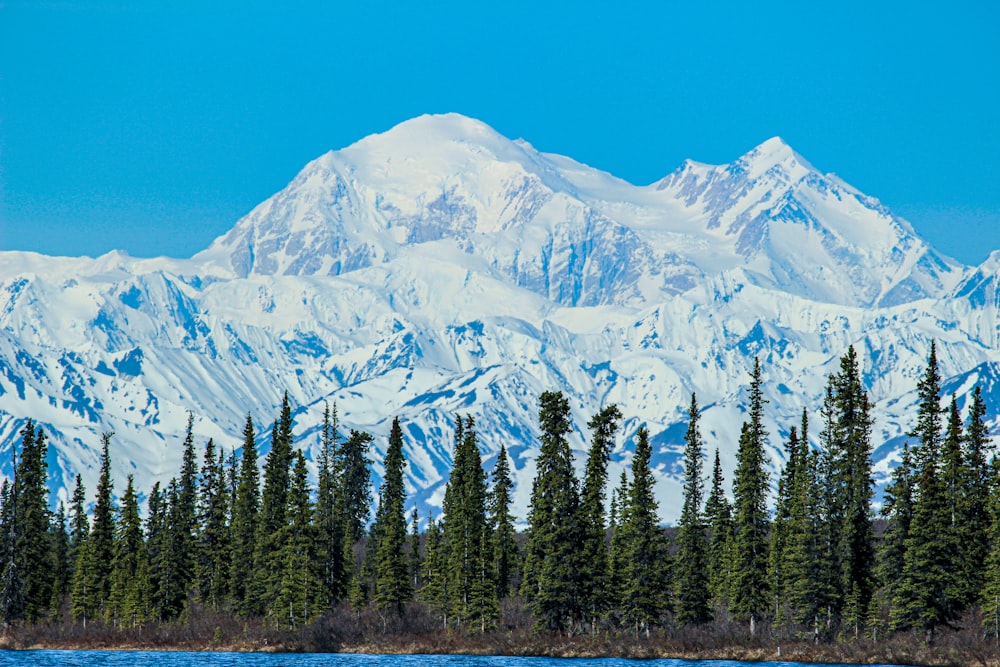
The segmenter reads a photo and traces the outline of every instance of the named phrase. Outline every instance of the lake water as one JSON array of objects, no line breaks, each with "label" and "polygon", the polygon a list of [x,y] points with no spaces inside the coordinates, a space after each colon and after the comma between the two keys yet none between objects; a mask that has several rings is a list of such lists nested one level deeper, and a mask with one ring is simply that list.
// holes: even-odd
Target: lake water
[{"label": "lake water", "polygon": [[411,667],[746,667],[751,664],[755,667],[824,667],[820,665],[787,662],[742,663],[730,661],[689,661],[669,659],[639,661],[609,658],[601,659],[583,659],[522,658],[501,656],[419,655],[410,656],[390,655],[316,654],[287,654],[125,651],[0,651],[0,667],[122,667],[145,666],[168,667]]}]

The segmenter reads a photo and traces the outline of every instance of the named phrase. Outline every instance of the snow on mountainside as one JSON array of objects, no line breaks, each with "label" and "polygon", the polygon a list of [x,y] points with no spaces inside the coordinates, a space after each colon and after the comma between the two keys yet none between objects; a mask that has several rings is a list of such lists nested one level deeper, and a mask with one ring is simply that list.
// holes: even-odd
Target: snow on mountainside
[{"label": "snow on mountainside", "polygon": [[[51,436],[50,469],[61,495],[78,471],[93,490],[100,432],[112,430],[116,480],[134,473],[140,489],[177,472],[187,409],[194,412],[199,436],[236,448],[247,412],[253,414],[266,450],[270,422],[286,388],[295,407],[297,441],[312,455],[324,401],[336,401],[344,427],[371,430],[381,452],[393,416],[405,424],[409,487],[422,507],[439,505],[450,463],[454,413],[474,415],[487,467],[504,442],[513,458],[518,516],[524,517],[534,469],[537,397],[545,389],[561,389],[570,397],[575,417],[574,447],[583,454],[586,419],[604,403],[619,402],[628,420],[613,459],[612,480],[629,461],[633,431],[645,422],[653,435],[663,519],[677,518],[684,411],[694,390],[698,393],[707,445],[720,448],[727,473],[733,469],[749,368],[755,355],[764,362],[773,463],[780,466],[783,437],[805,407],[817,411],[825,379],[849,344],[856,346],[876,409],[876,467],[886,472],[911,421],[916,384],[932,339],[938,341],[943,376],[962,398],[979,382],[989,398],[1000,399],[996,278],[1000,262],[994,257],[974,271],[937,254],[900,218],[834,176],[822,174],[778,138],[771,139],[727,166],[686,163],[656,184],[635,186],[564,157],[540,153],[524,141],[510,141],[478,121],[451,114],[418,118],[310,162],[284,189],[257,207],[208,248],[190,259],[136,259],[115,252],[96,259],[0,252],[0,446],[9,452],[25,419],[36,418]],[[10,474],[9,454],[0,471]]]}]

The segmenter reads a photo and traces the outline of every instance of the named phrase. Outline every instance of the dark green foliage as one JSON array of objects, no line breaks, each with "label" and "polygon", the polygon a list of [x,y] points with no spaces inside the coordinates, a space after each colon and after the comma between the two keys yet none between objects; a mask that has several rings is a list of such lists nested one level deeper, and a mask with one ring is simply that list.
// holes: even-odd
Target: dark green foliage
[{"label": "dark green foliage", "polygon": [[346,584],[347,578],[344,554],[344,522],[337,512],[337,499],[340,494],[340,481],[338,473],[339,439],[338,431],[339,422],[336,404],[332,406],[325,402],[323,421],[321,425],[320,453],[318,459],[318,487],[316,505],[316,520],[319,537],[319,554],[326,605],[330,606],[347,596]]},{"label": "dark green foliage", "polygon": [[251,417],[248,413],[243,433],[244,438],[239,477],[232,514],[231,539],[231,566],[230,593],[237,611],[244,616],[255,611],[254,601],[250,597],[249,584],[254,574],[253,554],[255,549],[259,516],[259,476],[254,425]]},{"label": "dark green foliage", "polygon": [[607,468],[622,414],[616,405],[611,404],[593,416],[588,425],[592,432],[591,443],[586,466],[581,499],[581,524],[582,530],[580,552],[582,566],[580,595],[583,612],[589,615],[592,629],[596,628],[596,622],[607,610],[608,549],[606,541],[605,490],[607,483]]},{"label": "dark green foliage", "polygon": [[222,451],[216,457],[213,439],[209,439],[204,452],[199,499],[197,558],[197,586],[200,599],[214,608],[219,608],[227,598],[230,581],[230,566],[232,555],[230,542],[229,509],[229,493]]},{"label": "dark green foliage", "polygon": [[649,466],[652,452],[646,428],[642,426],[638,429],[632,467],[632,478],[626,503],[622,510],[620,546],[623,587],[620,602],[620,612],[623,622],[634,627],[637,633],[641,629],[648,635],[652,626],[657,625],[670,606],[667,549],[666,539],[658,524],[657,503],[653,492],[654,480]]},{"label": "dark green foliage", "polygon": [[415,593],[420,589],[421,570],[423,562],[421,557],[420,544],[419,519],[418,509],[414,506],[411,517],[411,531],[407,541],[407,557],[408,571],[411,582],[411,590]]},{"label": "dark green foliage", "polygon": [[515,535],[514,518],[511,512],[513,485],[510,475],[510,469],[506,447],[502,444],[492,473],[493,481],[489,499],[490,525],[493,543],[493,575],[496,581],[497,595],[499,599],[506,598],[514,592],[518,572],[519,550]]},{"label": "dark green foliage", "polygon": [[64,504],[60,502],[56,512],[51,515],[49,529],[49,536],[53,567],[53,582],[51,600],[49,606],[52,610],[59,610],[65,597],[70,591],[72,569],[70,563],[70,537],[66,527],[66,517]]},{"label": "dark green foliage", "polygon": [[448,614],[451,600],[449,585],[447,557],[440,528],[434,520],[433,515],[429,515],[423,567],[423,578],[424,584],[420,591],[420,599],[431,608],[442,614],[444,627],[448,626],[449,618]]},{"label": "dark green foliage", "polygon": [[150,619],[152,612],[152,603],[147,550],[143,535],[138,503],[131,474],[122,500],[122,505],[118,522],[111,573],[111,582],[108,603],[106,607],[106,618],[116,625],[134,628]]},{"label": "dark green foliage", "polygon": [[48,501],[46,453],[47,449],[46,436],[41,429],[35,429],[30,419],[22,430],[22,447],[13,487],[15,508],[13,513],[16,532],[14,539],[14,567],[23,591],[23,608],[12,618],[23,618],[29,622],[38,620],[46,614],[52,600],[54,562],[52,556],[49,532],[50,516]]},{"label": "dark green foliage", "polygon": [[688,413],[688,427],[685,437],[684,466],[684,486],[683,503],[677,540],[678,546],[675,573],[675,618],[680,625],[700,624],[712,619],[710,604],[711,598],[708,573],[709,559],[709,547],[702,507],[704,492],[703,467],[704,447],[698,423],[700,417],[696,397],[693,392]]},{"label": "dark green foliage", "polygon": [[733,490],[734,500],[734,536],[730,610],[737,618],[749,621],[753,632],[756,620],[763,618],[770,599],[767,575],[769,521],[766,503],[769,485],[764,445],[767,434],[763,424],[763,408],[762,375],[759,360],[755,360],[754,368],[751,375],[749,421],[744,423],[739,444]]},{"label": "dark green foliage", "polygon": [[887,521],[887,527],[879,548],[876,575],[882,591],[885,604],[891,603],[895,598],[902,578],[906,546],[913,518],[913,464],[909,444],[905,443],[903,448],[899,465],[894,470],[890,484],[885,489],[881,514]]},{"label": "dark green foliage", "polygon": [[926,371],[918,384],[919,403],[917,425],[912,435],[919,440],[914,453],[915,473],[913,516],[905,546],[901,579],[894,593],[891,624],[894,629],[923,628],[930,639],[936,627],[953,622],[961,610],[956,596],[957,584],[954,564],[958,562],[946,487],[942,476],[940,386],[940,376],[937,364],[935,348],[933,344]]},{"label": "dark green foliage", "polygon": [[443,537],[446,554],[450,612],[456,621],[471,629],[484,630],[495,622],[497,614],[496,601],[496,588],[493,578],[493,555],[490,549],[490,537],[486,511],[486,480],[481,461],[473,418],[469,415],[463,420],[460,415],[456,421],[455,449],[452,473],[446,488],[444,500]]},{"label": "dark green foliage", "polygon": [[74,608],[74,616],[94,618],[100,615],[110,592],[110,574],[114,555],[115,513],[112,497],[113,487],[109,449],[112,434],[106,432],[102,437],[101,471],[97,488],[91,530],[85,543],[86,547],[85,552],[80,554],[83,564],[78,560],[73,586]]},{"label": "dark green foliage", "polygon": [[197,455],[195,450],[193,433],[194,415],[189,411],[183,447],[182,462],[178,481],[176,506],[172,508],[172,529],[175,533],[172,554],[172,558],[176,559],[177,575],[179,579],[177,586],[186,593],[194,585],[197,572],[198,491],[198,476]]},{"label": "dark green foliage", "polygon": [[731,588],[732,546],[733,542],[732,527],[732,508],[725,495],[723,475],[718,448],[714,458],[711,486],[705,509],[705,518],[711,533],[708,549],[708,581],[712,604],[715,609],[722,610],[727,608]]},{"label": "dark green foliage", "polygon": [[293,628],[305,625],[318,616],[325,605],[325,594],[323,590],[317,551],[317,533],[313,519],[313,508],[309,495],[305,456],[299,451],[294,454],[294,464],[288,489],[287,524],[280,529],[283,534],[277,542],[282,545],[278,560],[279,568],[273,605],[268,611],[280,626]]},{"label": "dark green foliage", "polygon": [[349,549],[364,536],[372,501],[368,454],[373,440],[370,434],[352,429],[349,436],[342,445],[338,459],[339,493],[335,505],[337,514],[343,526],[344,534],[345,548]]},{"label": "dark green foliage", "polygon": [[580,575],[582,568],[578,546],[581,535],[579,493],[567,436],[571,430],[569,405],[562,392],[549,392],[541,394],[539,415],[541,442],[532,489],[528,520],[529,526],[521,591],[534,616],[537,630],[553,632],[568,631],[581,616]]},{"label": "dark green foliage", "polygon": [[374,601],[381,608],[392,608],[398,615],[402,615],[404,604],[412,597],[413,589],[405,552],[406,534],[404,470],[406,463],[403,453],[403,437],[398,418],[393,421],[384,463],[384,472],[376,517],[371,531],[375,562],[375,590]]}]

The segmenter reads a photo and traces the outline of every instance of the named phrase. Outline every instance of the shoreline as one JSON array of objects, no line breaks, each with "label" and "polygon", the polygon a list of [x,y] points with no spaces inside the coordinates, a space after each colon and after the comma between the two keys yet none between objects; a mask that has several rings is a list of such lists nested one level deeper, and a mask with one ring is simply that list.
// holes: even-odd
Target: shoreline
[{"label": "shoreline", "polygon": [[963,650],[948,646],[922,646],[917,643],[894,640],[878,643],[868,641],[813,644],[809,641],[793,641],[770,645],[748,646],[682,647],[662,638],[643,640],[584,636],[570,637],[513,636],[509,637],[450,637],[346,643],[324,650],[311,649],[304,644],[287,638],[275,642],[250,640],[233,640],[218,642],[199,638],[168,644],[152,641],[119,641],[85,640],[22,642],[16,637],[6,635],[0,638],[0,651],[102,651],[306,654],[407,655],[463,655],[585,659],[617,658],[637,660],[674,659],[691,661],[786,662],[821,664],[925,666],[931,667],[964,666],[1000,667],[1000,650],[989,653],[970,648]]}]

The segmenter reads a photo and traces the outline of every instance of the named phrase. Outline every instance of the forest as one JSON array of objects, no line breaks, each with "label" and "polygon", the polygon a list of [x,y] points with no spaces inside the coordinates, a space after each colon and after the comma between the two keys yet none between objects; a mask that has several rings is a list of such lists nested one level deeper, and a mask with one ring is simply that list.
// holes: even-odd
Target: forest
[{"label": "forest", "polygon": [[872,411],[853,348],[841,358],[812,420],[807,409],[789,433],[775,495],[766,454],[764,374],[755,359],[733,479],[724,480],[717,448],[711,457],[699,427],[697,396],[691,395],[683,458],[683,506],[677,526],[665,529],[658,515],[648,431],[638,428],[630,471],[611,486],[607,469],[623,416],[618,405],[603,406],[589,421],[590,442],[582,477],[578,479],[567,435],[573,430],[569,401],[558,391],[544,392],[539,401],[540,440],[525,532],[515,530],[509,458],[503,446],[490,473],[484,470],[473,416],[456,415],[452,469],[439,516],[420,517],[407,506],[403,430],[395,419],[389,436],[381,485],[374,503],[369,459],[373,436],[353,429],[343,434],[335,404],[324,411],[315,485],[295,441],[291,405],[285,396],[262,468],[258,466],[257,426],[248,414],[239,458],[209,440],[198,453],[189,416],[181,469],[165,487],[153,485],[143,513],[131,476],[116,495],[109,452],[113,433],[102,436],[101,472],[93,497],[77,477],[69,506],[52,508],[47,483],[46,434],[30,420],[22,430],[12,478],[0,488],[1,614],[6,636],[44,627],[86,638],[87,633],[184,627],[207,615],[237,627],[293,631],[377,618],[385,633],[400,627],[438,637],[594,637],[641,641],[693,629],[741,627],[745,632],[720,641],[758,641],[764,637],[815,643],[876,642],[899,635],[931,646],[942,632],[965,627],[985,642],[1000,641],[1000,464],[992,452],[981,393],[976,387],[964,420],[955,397],[943,397],[934,345],[917,385],[919,402],[908,441],[876,514],[872,469]]}]

